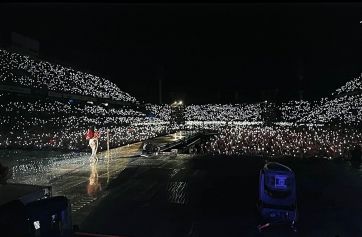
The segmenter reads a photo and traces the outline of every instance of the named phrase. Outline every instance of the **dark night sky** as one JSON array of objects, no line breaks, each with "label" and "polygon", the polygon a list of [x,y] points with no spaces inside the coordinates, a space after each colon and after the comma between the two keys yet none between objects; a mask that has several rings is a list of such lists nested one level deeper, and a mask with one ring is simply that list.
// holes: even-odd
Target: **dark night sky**
[{"label": "dark night sky", "polygon": [[[362,4],[327,4],[175,4],[171,5],[163,4],[33,4],[1,5],[2,32],[14,31],[39,40],[41,55],[105,77],[116,83],[123,90],[147,102],[158,103],[158,79],[163,78],[163,102],[170,102],[174,99],[183,99],[188,103],[216,103],[261,101],[269,96],[261,96],[262,91],[278,91],[277,100],[298,99],[298,88],[304,88],[304,99],[312,99],[327,95],[333,90],[362,72]],[[303,75],[303,81],[299,83],[297,75]]]}]

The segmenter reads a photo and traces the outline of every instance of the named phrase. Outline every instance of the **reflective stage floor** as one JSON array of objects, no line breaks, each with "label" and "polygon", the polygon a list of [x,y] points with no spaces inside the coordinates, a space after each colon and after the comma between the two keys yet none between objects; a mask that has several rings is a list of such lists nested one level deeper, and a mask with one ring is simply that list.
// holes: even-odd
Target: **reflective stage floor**
[{"label": "reflective stage floor", "polygon": [[[81,230],[87,232],[137,237],[176,236],[258,236],[256,208],[259,170],[263,167],[265,161],[260,158],[195,156],[183,154],[174,155],[169,153],[148,157],[138,157],[142,143],[138,143],[111,150],[109,160],[105,152],[99,154],[97,163],[89,162],[89,153],[61,153],[51,152],[38,154],[27,151],[2,151],[0,162],[12,168],[13,176],[10,182],[18,182],[53,186],[53,195],[66,195],[71,201],[72,205],[73,223],[79,225]],[[286,228],[268,230],[263,236],[362,236],[362,172],[358,167],[352,168],[349,163],[330,160],[295,160],[278,160],[291,167],[296,172],[298,200],[300,215],[299,232],[295,235]],[[169,135],[170,140],[176,138]],[[168,140],[163,138],[162,143]]]}]

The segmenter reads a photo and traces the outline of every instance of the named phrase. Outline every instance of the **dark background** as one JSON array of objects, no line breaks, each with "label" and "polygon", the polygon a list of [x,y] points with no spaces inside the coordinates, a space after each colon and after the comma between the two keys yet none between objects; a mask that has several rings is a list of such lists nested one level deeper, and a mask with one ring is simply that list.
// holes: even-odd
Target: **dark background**
[{"label": "dark background", "polygon": [[122,89],[144,102],[159,103],[159,80],[162,80],[162,103],[170,103],[176,99],[182,99],[187,103],[223,103],[256,102],[267,99],[282,101],[302,98],[310,100],[329,95],[332,91],[360,74],[362,62],[361,33],[362,5],[357,3],[345,4],[333,3],[305,4],[253,4],[249,3],[239,4],[180,4],[152,4],[140,3],[136,4],[64,3],[0,4],[1,36],[4,42],[12,31],[40,41],[40,58],[63,64],[104,77],[114,82]]}]

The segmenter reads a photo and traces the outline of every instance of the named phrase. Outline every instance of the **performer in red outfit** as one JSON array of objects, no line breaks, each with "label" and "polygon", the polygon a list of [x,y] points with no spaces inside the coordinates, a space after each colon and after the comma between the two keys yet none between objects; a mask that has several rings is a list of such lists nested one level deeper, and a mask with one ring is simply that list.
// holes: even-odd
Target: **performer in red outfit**
[{"label": "performer in red outfit", "polygon": [[90,127],[87,132],[86,135],[86,139],[89,140],[89,145],[92,151],[91,157],[90,158],[90,162],[98,160],[97,159],[96,154],[98,147],[98,141],[99,133],[95,132],[95,131],[94,127]]}]

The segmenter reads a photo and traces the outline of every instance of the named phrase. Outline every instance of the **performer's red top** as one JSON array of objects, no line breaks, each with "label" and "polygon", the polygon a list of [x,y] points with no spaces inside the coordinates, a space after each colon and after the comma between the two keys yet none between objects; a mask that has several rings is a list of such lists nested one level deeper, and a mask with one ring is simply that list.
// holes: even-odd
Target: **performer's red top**
[{"label": "performer's red top", "polygon": [[86,139],[88,140],[93,138],[94,137],[94,133],[93,130],[89,129],[88,130],[86,135]]}]

